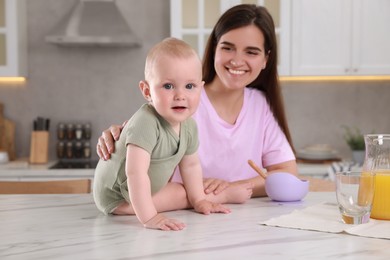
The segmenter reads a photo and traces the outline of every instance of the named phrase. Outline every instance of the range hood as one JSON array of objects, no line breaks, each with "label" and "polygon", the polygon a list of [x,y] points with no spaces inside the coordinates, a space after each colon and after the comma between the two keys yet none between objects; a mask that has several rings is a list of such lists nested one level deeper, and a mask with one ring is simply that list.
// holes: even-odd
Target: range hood
[{"label": "range hood", "polygon": [[117,6],[114,0],[79,0],[71,12],[66,17],[45,39],[47,42],[65,46],[91,46],[112,47],[116,46],[125,47],[135,47],[140,46],[140,42],[131,30],[129,26]]}]

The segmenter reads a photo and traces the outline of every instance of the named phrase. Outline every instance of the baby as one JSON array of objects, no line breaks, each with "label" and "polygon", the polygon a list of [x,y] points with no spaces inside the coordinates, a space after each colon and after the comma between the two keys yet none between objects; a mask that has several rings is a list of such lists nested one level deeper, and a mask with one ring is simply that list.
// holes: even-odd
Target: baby
[{"label": "baby", "polygon": [[[199,144],[196,123],[191,117],[198,107],[201,91],[203,87],[201,62],[197,54],[189,45],[182,41],[174,38],[167,38],[153,47],[147,55],[145,67],[145,79],[138,84],[144,98],[149,102],[141,107],[128,121],[115,145],[115,151],[109,161],[100,160],[95,171],[93,194],[97,208],[106,214],[129,215],[136,215],[139,221],[147,228],[166,230],[181,230],[186,226],[180,221],[166,217],[161,212],[192,207],[198,212],[203,214],[216,213],[229,213],[231,210],[220,204],[207,201],[203,188],[201,166],[196,152]],[[177,165],[179,167],[185,191],[180,183],[169,182]],[[177,196],[186,196],[189,200],[176,200]],[[188,201],[189,204],[177,204],[176,201]]]}]

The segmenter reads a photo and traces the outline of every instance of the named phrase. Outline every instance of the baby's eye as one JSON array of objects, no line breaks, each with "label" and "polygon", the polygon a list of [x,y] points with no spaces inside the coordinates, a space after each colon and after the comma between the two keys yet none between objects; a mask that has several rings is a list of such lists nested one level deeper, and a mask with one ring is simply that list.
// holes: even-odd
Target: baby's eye
[{"label": "baby's eye", "polygon": [[168,83],[167,83],[162,86],[166,89],[173,89],[174,87],[172,84]]},{"label": "baby's eye", "polygon": [[195,85],[192,83],[187,84],[186,87],[185,85],[186,89],[191,89],[195,88]]}]

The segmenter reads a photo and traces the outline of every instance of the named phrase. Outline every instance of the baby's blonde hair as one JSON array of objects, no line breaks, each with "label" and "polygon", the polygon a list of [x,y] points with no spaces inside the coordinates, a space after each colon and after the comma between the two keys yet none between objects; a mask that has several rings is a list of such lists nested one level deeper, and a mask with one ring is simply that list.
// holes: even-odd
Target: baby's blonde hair
[{"label": "baby's blonde hair", "polygon": [[177,38],[169,37],[158,43],[153,47],[152,47],[148,53],[145,64],[145,68],[144,72],[146,80],[149,80],[152,75],[154,66],[156,62],[161,55],[166,55],[171,57],[182,58],[189,58],[194,56],[198,58],[200,63],[199,57],[195,51],[190,45],[183,41]]}]

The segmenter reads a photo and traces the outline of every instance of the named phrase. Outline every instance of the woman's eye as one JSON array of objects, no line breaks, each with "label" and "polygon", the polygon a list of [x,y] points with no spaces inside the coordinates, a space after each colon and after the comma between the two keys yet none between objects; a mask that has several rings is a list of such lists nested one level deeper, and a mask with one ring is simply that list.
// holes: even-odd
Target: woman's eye
[{"label": "woman's eye", "polygon": [[223,50],[229,51],[233,49],[231,47],[223,46],[220,48]]},{"label": "woman's eye", "polygon": [[255,51],[248,51],[247,53],[250,55],[258,55],[259,53]]},{"label": "woman's eye", "polygon": [[166,89],[172,89],[175,87],[171,84],[165,84],[162,86]]}]

